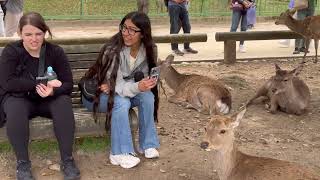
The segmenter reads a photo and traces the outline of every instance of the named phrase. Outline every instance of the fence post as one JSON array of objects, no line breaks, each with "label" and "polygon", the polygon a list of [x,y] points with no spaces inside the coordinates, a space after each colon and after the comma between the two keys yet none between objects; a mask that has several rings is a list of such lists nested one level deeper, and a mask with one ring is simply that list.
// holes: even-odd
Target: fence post
[{"label": "fence post", "polygon": [[85,0],[80,0],[80,19],[83,19],[84,13],[83,14],[84,6],[84,2],[83,1]]}]

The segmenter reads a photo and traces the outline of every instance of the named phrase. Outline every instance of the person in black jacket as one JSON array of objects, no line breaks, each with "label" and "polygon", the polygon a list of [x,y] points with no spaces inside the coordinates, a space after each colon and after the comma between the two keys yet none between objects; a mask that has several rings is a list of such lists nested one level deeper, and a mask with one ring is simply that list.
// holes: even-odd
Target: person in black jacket
[{"label": "person in black jacket", "polygon": [[[17,170],[16,175],[18,180],[34,179],[31,172],[31,164],[28,153],[29,131],[29,120],[35,116],[52,117],[55,135],[58,141],[61,158],[61,169],[64,175],[65,179],[80,179],[80,171],[76,166],[72,154],[72,148],[74,140],[75,122],[70,95],[72,91],[73,85],[72,73],[66,56],[62,48],[45,41],[45,34],[48,33],[51,37],[51,32],[40,13],[31,12],[22,16],[19,22],[18,32],[21,40],[8,44],[4,49],[1,56],[0,65],[0,88],[7,93],[5,100],[2,103],[2,108],[6,118],[7,135],[16,155],[17,161]],[[45,68],[51,66],[57,75],[57,79],[45,83],[37,81],[40,52],[42,47],[45,47]]]}]

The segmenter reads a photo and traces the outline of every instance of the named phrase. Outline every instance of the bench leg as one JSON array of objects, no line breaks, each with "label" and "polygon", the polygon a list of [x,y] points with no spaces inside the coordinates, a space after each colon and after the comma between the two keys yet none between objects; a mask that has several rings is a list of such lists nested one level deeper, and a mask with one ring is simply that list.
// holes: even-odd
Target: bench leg
[{"label": "bench leg", "polygon": [[227,64],[231,64],[236,62],[236,41],[232,40],[227,40],[229,41],[224,41],[224,62]]}]

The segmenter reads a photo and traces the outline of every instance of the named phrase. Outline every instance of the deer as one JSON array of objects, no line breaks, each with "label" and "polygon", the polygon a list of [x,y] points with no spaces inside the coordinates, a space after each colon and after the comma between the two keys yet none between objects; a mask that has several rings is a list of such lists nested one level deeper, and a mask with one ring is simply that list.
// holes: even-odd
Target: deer
[{"label": "deer", "polygon": [[275,22],[276,25],[281,25],[279,24],[285,25],[291,30],[303,36],[305,40],[306,49],[305,50],[302,63],[305,63],[305,59],[306,55],[308,52],[309,46],[311,39],[314,39],[315,54],[316,52],[314,63],[317,63],[318,59],[317,58],[317,53],[320,36],[320,15],[314,16],[309,16],[302,20],[297,20],[292,17],[292,15],[297,11],[294,9],[290,10],[288,10],[280,14],[278,18]]},{"label": "deer", "polygon": [[214,114],[219,113],[226,114],[230,112],[231,106],[231,93],[224,84],[218,81],[205,76],[193,74],[188,75],[177,72],[177,70],[172,67],[172,63],[175,57],[172,54],[167,57],[165,61],[160,61],[159,65],[160,69],[160,79],[165,81],[167,84],[175,93],[173,96],[169,97],[168,101],[175,104],[181,105],[187,108],[194,109],[201,113],[206,114]]},{"label": "deer", "polygon": [[213,116],[207,124],[205,128],[205,133],[202,142],[200,143],[200,147],[213,154],[213,160],[216,165],[216,170],[220,180],[320,180],[320,176],[313,171],[296,163],[265,157],[252,156],[239,151],[235,143],[234,144],[235,138],[234,131],[238,126],[246,111],[246,107],[238,113],[231,116],[217,115]]},{"label": "deer", "polygon": [[291,71],[287,70],[282,70],[276,63],[275,65],[276,74],[270,78],[261,86],[253,97],[247,102],[245,106],[247,107],[252,104],[254,100],[262,96],[266,97],[270,104],[266,106],[270,113],[275,113],[279,110],[287,113],[292,114],[300,115],[307,111],[310,101],[310,91],[308,87],[303,80],[298,77],[303,68],[303,64],[299,64],[299,66]]}]

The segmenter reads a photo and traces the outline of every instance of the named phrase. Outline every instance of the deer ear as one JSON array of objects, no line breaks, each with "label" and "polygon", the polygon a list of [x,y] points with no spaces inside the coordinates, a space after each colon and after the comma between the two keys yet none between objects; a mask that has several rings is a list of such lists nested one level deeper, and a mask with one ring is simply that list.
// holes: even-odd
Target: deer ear
[{"label": "deer ear", "polygon": [[240,122],[244,115],[246,111],[246,108],[245,108],[236,114],[232,116],[232,120],[233,120],[230,125],[230,127],[234,129],[235,128],[239,126]]},{"label": "deer ear", "polygon": [[292,17],[294,15],[297,10],[298,9],[292,8],[294,9],[288,9],[287,11]]},{"label": "deer ear", "polygon": [[174,60],[174,55],[170,54],[171,55],[168,55],[165,61],[166,63],[171,64]]},{"label": "deer ear", "polygon": [[303,68],[303,65],[299,65],[299,66],[290,72],[291,73],[295,76],[298,76],[301,72]]},{"label": "deer ear", "polygon": [[279,65],[275,63],[275,70],[278,71],[282,69],[278,66]]}]

